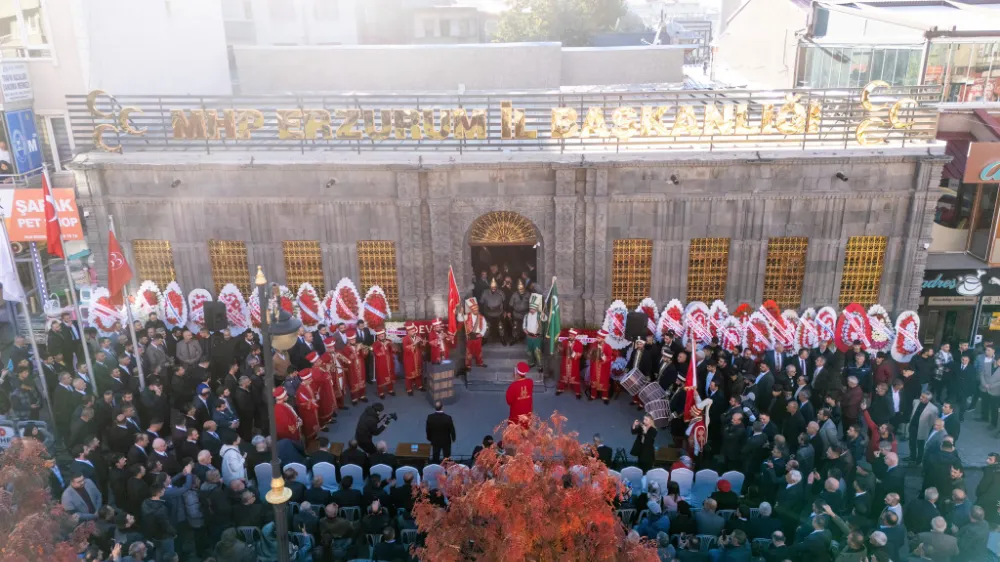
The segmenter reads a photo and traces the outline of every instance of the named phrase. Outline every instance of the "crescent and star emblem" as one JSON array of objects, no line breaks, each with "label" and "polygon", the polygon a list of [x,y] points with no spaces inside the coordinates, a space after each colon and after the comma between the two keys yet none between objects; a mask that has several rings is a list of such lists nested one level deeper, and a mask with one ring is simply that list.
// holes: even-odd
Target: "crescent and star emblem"
[{"label": "crescent and star emblem", "polygon": [[124,265],[124,258],[121,253],[117,252],[112,252],[109,256],[109,264],[111,268],[116,270],[120,268]]}]

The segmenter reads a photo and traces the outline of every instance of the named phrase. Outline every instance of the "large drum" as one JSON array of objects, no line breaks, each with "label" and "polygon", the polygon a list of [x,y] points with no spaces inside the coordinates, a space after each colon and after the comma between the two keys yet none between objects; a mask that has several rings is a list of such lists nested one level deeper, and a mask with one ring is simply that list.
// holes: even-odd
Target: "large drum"
[{"label": "large drum", "polygon": [[669,401],[662,399],[656,399],[658,400],[644,401],[646,412],[653,417],[654,421],[656,427],[661,429],[669,425],[670,415]]},{"label": "large drum", "polygon": [[633,397],[637,396],[648,382],[648,380],[644,374],[637,369],[633,369],[623,377],[620,383],[623,388]]},{"label": "large drum", "polygon": [[645,385],[639,393],[638,396],[643,404],[658,400],[662,400],[666,398],[666,393],[659,384],[660,383],[652,382]]}]

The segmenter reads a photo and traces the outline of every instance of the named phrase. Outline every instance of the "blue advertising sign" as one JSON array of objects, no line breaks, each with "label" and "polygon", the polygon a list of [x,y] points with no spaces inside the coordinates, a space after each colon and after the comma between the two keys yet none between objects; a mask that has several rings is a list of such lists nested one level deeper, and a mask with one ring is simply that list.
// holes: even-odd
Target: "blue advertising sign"
[{"label": "blue advertising sign", "polygon": [[10,151],[13,156],[17,174],[24,174],[41,169],[43,165],[43,158],[35,122],[35,115],[33,109],[24,109],[5,113],[10,145]]}]

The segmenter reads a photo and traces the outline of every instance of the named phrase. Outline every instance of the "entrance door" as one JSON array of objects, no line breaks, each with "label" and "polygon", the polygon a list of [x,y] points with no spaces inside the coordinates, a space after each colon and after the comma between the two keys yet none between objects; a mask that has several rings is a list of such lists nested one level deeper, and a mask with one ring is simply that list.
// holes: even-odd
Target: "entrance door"
[{"label": "entrance door", "polygon": [[516,291],[517,281],[523,271],[528,271],[529,276],[534,282],[538,282],[537,267],[538,238],[536,229],[530,220],[515,212],[507,211],[497,211],[482,215],[473,222],[469,235],[471,263],[480,294],[483,288],[482,273],[486,273],[487,281],[498,273],[502,276],[498,284],[502,284],[503,277],[510,275],[512,289]]},{"label": "entrance door", "polygon": [[473,269],[478,279],[485,271],[488,280],[492,275],[493,267],[505,277],[510,276],[512,282],[511,286],[516,290],[517,282],[521,275],[522,271],[527,271],[532,280],[537,282],[536,276],[537,268],[537,250],[534,246],[516,245],[507,246],[472,246],[471,256]]}]

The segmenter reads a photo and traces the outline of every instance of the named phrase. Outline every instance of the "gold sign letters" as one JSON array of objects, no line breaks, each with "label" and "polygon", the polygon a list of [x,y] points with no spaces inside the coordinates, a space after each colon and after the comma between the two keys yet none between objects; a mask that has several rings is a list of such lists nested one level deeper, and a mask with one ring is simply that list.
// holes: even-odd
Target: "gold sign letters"
[{"label": "gold sign letters", "polygon": [[[725,103],[721,98],[697,104],[627,106],[552,107],[548,123],[531,123],[526,110],[516,107],[512,101],[500,101],[499,137],[503,141],[581,139],[605,139],[624,142],[652,139],[778,135],[782,136],[817,135],[829,131],[842,134],[843,121],[832,119],[824,126],[824,98],[803,99],[802,94],[791,92],[783,99],[751,105],[745,102]],[[489,109],[445,108],[328,109],[301,107],[273,110],[278,139],[284,141],[338,140],[345,141],[399,141],[486,140],[497,131],[491,128]],[[250,140],[266,125],[265,113],[258,109],[215,108],[211,109],[171,109],[169,128],[164,137],[177,141],[206,140]],[[893,130],[913,127],[913,118],[899,115],[903,109],[920,107],[913,98],[903,98],[876,106],[870,100],[877,90],[891,87],[883,81],[873,81],[862,88],[859,105],[864,112],[852,126],[854,139],[861,145],[882,144]],[[121,144],[108,145],[108,135],[145,135],[147,128],[135,126],[133,119],[142,117],[143,111],[137,107],[122,107],[116,112],[104,112],[97,107],[97,99],[108,94],[96,89],[87,96],[87,107],[93,117],[112,122],[96,124],[93,131],[94,146],[109,152],[122,152]],[[839,107],[830,111],[844,111]]]}]

